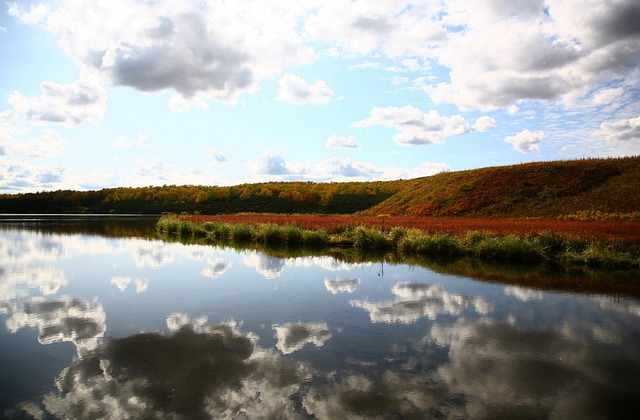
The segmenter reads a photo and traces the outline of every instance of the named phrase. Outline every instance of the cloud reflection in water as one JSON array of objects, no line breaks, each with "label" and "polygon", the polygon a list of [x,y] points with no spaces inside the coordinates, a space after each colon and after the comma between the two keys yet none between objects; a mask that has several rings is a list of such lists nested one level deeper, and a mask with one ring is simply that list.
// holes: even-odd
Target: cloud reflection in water
[{"label": "cloud reflection in water", "polygon": [[334,280],[329,279],[325,277],[324,282],[325,289],[333,294],[346,293],[354,293],[358,284],[360,284],[360,279],[357,278],[349,279],[338,278]]},{"label": "cloud reflection in water", "polygon": [[88,301],[68,296],[64,296],[54,300],[47,300],[40,297],[17,303],[10,310],[11,315],[6,322],[7,329],[13,333],[24,327],[37,327],[39,332],[38,341],[42,344],[49,344],[59,342],[73,342],[78,350],[78,354],[82,354],[93,349],[97,346],[99,338],[103,336],[106,329],[106,316],[101,304],[96,301]]},{"label": "cloud reflection in water", "polygon": [[410,324],[424,317],[434,320],[441,314],[461,315],[464,310],[471,306],[480,314],[487,314],[493,311],[495,305],[489,300],[482,297],[471,297],[455,293],[446,292],[442,286],[423,283],[401,282],[393,286],[391,290],[395,297],[392,301],[371,302],[367,300],[354,300],[350,302],[352,306],[366,310],[369,314],[372,322],[377,323],[395,323]]},{"label": "cloud reflection in water", "polygon": [[274,326],[276,333],[277,342],[276,347],[284,354],[290,354],[301,349],[307,344],[313,344],[317,347],[323,346],[326,341],[332,337],[329,327],[326,323],[290,323],[278,326]]},{"label": "cloud reflection in water", "polygon": [[239,416],[250,418],[296,418],[296,402],[291,397],[298,392],[307,375],[301,364],[285,361],[272,352],[258,348],[254,335],[240,333],[234,325],[228,324],[206,327],[200,321],[179,325],[179,321],[187,321],[188,317],[174,314],[168,322],[174,330],[170,335],[153,332],[109,340],[73,362],[57,379],[58,392],[45,395],[44,406],[47,412],[56,416],[78,418],[214,418]]}]

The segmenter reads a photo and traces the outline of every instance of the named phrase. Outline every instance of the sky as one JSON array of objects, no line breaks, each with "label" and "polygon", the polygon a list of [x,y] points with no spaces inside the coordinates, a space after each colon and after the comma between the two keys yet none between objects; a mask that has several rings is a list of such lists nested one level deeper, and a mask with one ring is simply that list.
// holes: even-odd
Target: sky
[{"label": "sky", "polygon": [[408,179],[450,171],[551,160],[640,155],[640,3],[636,0],[380,0],[108,0],[0,1],[0,194],[68,189],[79,190],[156,185],[228,185],[273,181],[339,182]]}]

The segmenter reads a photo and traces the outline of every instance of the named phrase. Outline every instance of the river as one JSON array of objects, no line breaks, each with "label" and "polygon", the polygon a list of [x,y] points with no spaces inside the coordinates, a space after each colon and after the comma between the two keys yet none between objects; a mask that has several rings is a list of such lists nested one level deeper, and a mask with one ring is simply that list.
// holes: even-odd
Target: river
[{"label": "river", "polygon": [[519,282],[478,280],[484,277],[434,269],[427,264],[384,259],[295,254],[165,241],[156,235],[154,217],[82,217],[4,216],[0,218],[0,411],[7,418],[301,418],[335,419],[340,418],[636,418],[640,396],[640,299],[633,293],[606,293],[598,288],[543,287]]}]

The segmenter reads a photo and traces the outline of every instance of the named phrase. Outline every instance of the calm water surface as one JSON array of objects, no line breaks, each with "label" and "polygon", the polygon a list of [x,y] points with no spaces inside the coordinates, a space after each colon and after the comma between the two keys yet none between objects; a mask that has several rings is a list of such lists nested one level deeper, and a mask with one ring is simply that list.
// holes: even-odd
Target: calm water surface
[{"label": "calm water surface", "polygon": [[640,301],[632,297],[552,291],[477,281],[472,278],[442,274],[417,265],[343,262],[328,256],[279,258],[255,251],[165,242],[155,237],[153,218],[23,218],[15,216],[0,220],[0,413],[9,418],[217,418],[221,417],[322,418],[635,418],[640,400]]}]

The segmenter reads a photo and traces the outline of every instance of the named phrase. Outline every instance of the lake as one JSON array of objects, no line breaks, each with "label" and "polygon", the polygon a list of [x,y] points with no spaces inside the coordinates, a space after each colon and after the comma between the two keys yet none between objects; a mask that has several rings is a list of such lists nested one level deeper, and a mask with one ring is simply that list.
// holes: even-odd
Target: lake
[{"label": "lake", "polygon": [[[283,252],[180,243],[159,239],[154,228],[156,219],[147,217],[49,216],[1,216],[0,221],[0,411],[8,418],[323,418],[636,418],[640,399],[640,300],[635,293],[606,292],[607,288],[589,287],[595,274],[580,274],[575,287],[557,286],[556,280],[526,284],[526,273],[513,283],[464,270],[466,275],[414,261],[298,254],[292,257]],[[599,273],[606,284],[628,282],[629,273]]]}]

